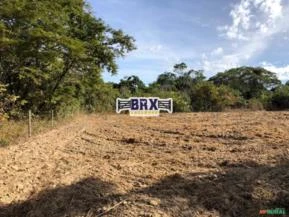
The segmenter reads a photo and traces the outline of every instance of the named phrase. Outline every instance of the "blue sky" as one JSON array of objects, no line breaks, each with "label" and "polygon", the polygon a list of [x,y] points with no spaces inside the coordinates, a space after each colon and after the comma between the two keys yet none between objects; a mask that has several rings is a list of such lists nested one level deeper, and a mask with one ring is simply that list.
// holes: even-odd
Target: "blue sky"
[{"label": "blue sky", "polygon": [[218,72],[234,67],[245,65],[260,66],[277,73],[278,77],[283,81],[289,80],[289,0],[204,0],[200,1],[194,0],[88,0],[96,17],[100,17],[110,26],[117,29],[121,29],[126,33],[134,37],[136,41],[137,50],[130,53],[123,59],[118,60],[119,69],[116,77],[104,72],[103,78],[107,81],[118,82],[121,78],[131,75],[138,75],[146,84],[154,81],[160,73],[171,70],[174,64],[184,62],[191,68],[204,70],[207,78]]}]

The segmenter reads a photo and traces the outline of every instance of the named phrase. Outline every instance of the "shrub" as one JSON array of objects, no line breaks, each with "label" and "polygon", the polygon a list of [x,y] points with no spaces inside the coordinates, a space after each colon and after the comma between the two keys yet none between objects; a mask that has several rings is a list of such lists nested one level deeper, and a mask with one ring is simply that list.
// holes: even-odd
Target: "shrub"
[{"label": "shrub", "polygon": [[247,108],[254,111],[261,110],[265,109],[264,108],[262,102],[261,103],[260,99],[254,98],[249,100],[248,101]]},{"label": "shrub", "polygon": [[119,93],[117,89],[113,89],[112,85],[103,83],[103,84],[98,86],[98,88],[92,96],[93,96],[93,102],[89,105],[92,107],[89,109],[88,110],[92,112],[96,111],[97,112],[111,112],[115,110],[115,103]]},{"label": "shrub", "polygon": [[288,85],[284,85],[275,90],[272,96],[271,103],[272,109],[282,110],[283,109],[289,109],[289,87]]},{"label": "shrub", "polygon": [[227,86],[221,85],[222,86],[217,86],[210,82],[201,82],[192,88],[191,95],[192,110],[195,111],[221,111],[228,107],[232,107],[237,104],[240,100],[240,98],[238,94],[238,92]]},{"label": "shrub", "polygon": [[0,83],[0,121],[6,119],[11,115],[15,114],[17,109],[16,101],[18,97],[11,95],[7,93],[6,85],[4,85]]},{"label": "shrub", "polygon": [[152,97],[167,98],[172,98],[173,100],[173,111],[176,112],[188,112],[191,110],[190,107],[190,98],[186,94],[176,91],[169,91],[161,90],[157,88],[153,89],[151,89],[146,92],[140,93],[139,92],[139,96],[145,96],[149,97],[154,96]]}]

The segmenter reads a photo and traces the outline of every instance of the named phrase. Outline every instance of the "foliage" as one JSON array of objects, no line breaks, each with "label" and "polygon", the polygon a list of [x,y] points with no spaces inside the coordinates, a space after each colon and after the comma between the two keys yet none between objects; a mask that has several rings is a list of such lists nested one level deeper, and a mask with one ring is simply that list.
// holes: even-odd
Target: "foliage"
[{"label": "foliage", "polygon": [[125,98],[133,96],[157,96],[163,98],[173,98],[174,102],[174,111],[182,112],[195,111],[222,111],[226,109],[244,108],[248,108],[252,110],[273,109],[285,109],[289,107],[287,104],[287,89],[288,85],[281,85],[275,74],[262,68],[242,67],[229,70],[218,74],[207,81],[202,70],[189,69],[185,63],[180,63],[175,65],[172,72],[165,72],[159,75],[156,80],[147,87],[144,84],[137,76],[132,76],[122,79],[119,84],[112,85],[119,91],[119,96]]},{"label": "foliage", "polygon": [[263,110],[264,108],[263,104],[260,99],[255,98],[251,98],[253,99],[248,100],[247,107],[249,109],[255,111],[259,110]]},{"label": "foliage", "polygon": [[192,108],[193,111],[221,111],[225,109],[227,107],[232,107],[238,102],[239,98],[238,93],[227,86],[217,86],[210,82],[206,81],[207,82],[198,83],[192,90],[191,95],[190,93],[191,98]]},{"label": "foliage", "polygon": [[207,80],[202,70],[190,69],[185,62],[174,65],[173,69],[159,75],[156,81],[146,86],[138,76],[132,75],[123,79],[118,83],[105,83],[102,78],[102,72],[107,71],[114,75],[117,71],[117,58],[125,56],[129,52],[135,49],[134,40],[131,36],[125,34],[122,30],[114,29],[104,23],[104,21],[93,16],[84,0],[59,0],[52,3],[48,0],[33,1],[29,0],[1,0],[0,15],[0,110],[0,117],[16,117],[29,110],[36,114],[44,113],[53,109],[61,116],[67,116],[83,109],[90,112],[113,111],[115,106],[115,98],[120,97],[125,98],[133,96],[154,96],[164,98],[174,98],[174,111],[221,111],[227,108],[276,109],[289,109],[289,82],[284,85],[278,80],[276,74],[260,67],[240,67],[221,72]]},{"label": "foliage", "polygon": [[267,91],[280,85],[281,83],[277,78],[276,74],[267,70],[263,68],[257,67],[258,68],[250,67],[241,67],[235,68],[229,70],[222,73],[219,73],[208,80],[213,82],[217,85],[227,85],[234,89],[238,90],[245,99],[257,98],[261,95],[263,91]]},{"label": "foliage", "polygon": [[280,110],[285,109],[289,109],[289,85],[284,85],[275,90],[272,96],[271,103],[272,109]]},{"label": "foliage", "polygon": [[8,115],[13,115],[17,106],[15,102],[16,102],[17,98],[16,96],[8,94],[7,92],[6,85],[4,85],[0,83],[0,121],[4,121],[3,120],[8,118],[10,116]]},{"label": "foliage", "polygon": [[155,83],[151,84],[151,86],[154,86],[158,85],[160,89],[165,91],[166,90],[170,91],[172,90],[176,90],[176,85],[177,75],[171,72],[166,72],[161,74],[160,74],[157,79]]},{"label": "foliage", "polygon": [[25,0],[2,0],[0,11],[0,29],[1,33],[0,46],[1,53],[0,66],[0,81],[7,86],[8,93],[19,96],[18,101],[22,102],[22,110],[32,109],[35,113],[55,108],[66,110],[67,106],[71,105],[68,110],[75,110],[88,101],[82,97],[90,98],[88,94],[94,94],[90,87],[86,85],[89,79],[101,78],[101,71],[106,70],[114,74],[117,70],[116,58],[124,56],[128,52],[134,49],[133,38],[125,34],[120,30],[115,30],[108,26],[101,20],[96,18],[90,13],[89,9],[83,0],[59,0],[52,3],[48,0],[35,1]]},{"label": "foliage", "polygon": [[154,88],[147,91],[150,93],[147,93],[143,96],[152,96],[162,98],[172,98],[173,100],[173,111],[176,112],[187,112],[191,111],[190,106],[190,99],[185,95],[180,92],[176,91],[168,91],[160,90],[156,88]]},{"label": "foliage", "polygon": [[135,94],[136,93],[144,90],[145,89],[145,85],[138,76],[132,75],[133,76],[126,77],[123,79],[121,79],[120,83],[116,86],[121,89],[126,88],[130,91],[131,94]]},{"label": "foliage", "polygon": [[85,103],[87,104],[85,105],[90,107],[86,109],[89,111],[94,112],[110,112],[115,111],[115,103],[119,93],[116,89],[113,89],[112,85],[103,83],[103,84],[97,86],[97,89],[94,90],[93,94],[89,95],[92,97],[90,97],[91,103]]},{"label": "foliage", "polygon": [[162,74],[159,75],[156,81],[150,85],[153,86],[159,85],[160,90],[174,91],[178,90],[187,94],[191,88],[193,86],[196,84],[205,80],[205,77],[202,70],[198,70],[188,69],[187,65],[184,63],[179,63],[181,64],[176,64],[174,67],[173,72],[166,72]]}]

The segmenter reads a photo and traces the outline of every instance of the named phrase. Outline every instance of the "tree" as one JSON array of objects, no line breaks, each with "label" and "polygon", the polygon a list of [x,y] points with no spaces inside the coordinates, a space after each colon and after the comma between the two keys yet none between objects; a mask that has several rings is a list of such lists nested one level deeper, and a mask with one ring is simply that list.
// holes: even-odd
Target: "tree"
[{"label": "tree", "polygon": [[285,85],[280,87],[275,90],[272,96],[271,102],[272,106],[272,109],[282,110],[283,109],[289,109],[289,86],[287,85]]},{"label": "tree", "polygon": [[69,98],[73,101],[86,102],[82,100],[83,94],[91,93],[94,91],[85,91],[88,78],[100,80],[101,72],[105,69],[113,74],[117,72],[116,58],[124,56],[128,52],[134,49],[134,39],[121,31],[113,29],[105,24],[102,20],[95,18],[90,12],[84,0],[59,0],[52,3],[48,0],[35,1],[25,0],[2,0],[0,11],[0,29],[1,33],[0,44],[1,55],[0,62],[0,81],[4,84],[8,84],[7,91],[11,94],[19,96],[19,101],[23,102],[22,109],[31,109],[35,112],[48,109],[59,106],[63,104],[63,99],[66,99],[66,104],[70,105]]},{"label": "tree", "polygon": [[160,88],[150,86],[149,91],[149,93],[146,93],[146,96],[152,96],[162,98],[172,98],[173,100],[173,111],[176,112],[188,112],[191,110],[190,107],[190,99],[182,93],[178,91],[174,91],[164,90],[158,89]]},{"label": "tree", "polygon": [[205,76],[203,75],[203,71],[201,70],[195,70],[191,69],[191,70],[183,72],[176,80],[176,88],[181,91],[186,92],[188,92],[192,87],[198,83],[203,81],[205,80]]},{"label": "tree", "polygon": [[182,63],[176,64],[174,66],[174,70],[172,70],[176,73],[180,74],[180,75],[184,73],[187,68],[187,66],[183,61]]},{"label": "tree", "polygon": [[225,109],[227,107],[233,107],[238,103],[240,99],[239,98],[238,92],[237,92],[229,87],[224,85],[218,86],[215,85],[211,82],[206,81],[204,82],[198,83],[192,90],[190,95],[191,99],[192,109],[194,111],[221,111]]},{"label": "tree", "polygon": [[7,93],[7,90],[6,86],[0,83],[0,121],[7,118],[12,115],[16,115],[12,112],[15,112],[16,104],[17,96],[11,95]]},{"label": "tree", "polygon": [[160,74],[157,79],[155,83],[160,86],[158,87],[163,90],[175,90],[176,88],[176,82],[177,78],[176,74],[170,72],[167,72]]},{"label": "tree", "polygon": [[123,79],[121,79],[121,80],[118,86],[119,86],[119,89],[127,88],[130,92],[132,94],[134,94],[141,90],[143,90],[145,89],[145,85],[138,76],[132,75],[133,76],[126,77]]},{"label": "tree", "polygon": [[241,67],[235,68],[229,70],[222,73],[218,73],[218,74],[208,79],[213,82],[217,85],[227,85],[234,89],[238,90],[245,99],[258,98],[262,93],[262,92],[270,90],[280,85],[282,83],[278,79],[275,73],[269,71],[263,68],[257,67],[258,68],[250,67]]},{"label": "tree", "polygon": [[188,66],[184,63],[174,64],[173,74],[172,72],[166,72],[158,76],[157,80],[154,85],[159,85],[159,88],[163,90],[178,90],[183,92],[186,93],[197,83],[205,80],[205,77],[202,70],[197,70],[191,69],[187,70]]}]

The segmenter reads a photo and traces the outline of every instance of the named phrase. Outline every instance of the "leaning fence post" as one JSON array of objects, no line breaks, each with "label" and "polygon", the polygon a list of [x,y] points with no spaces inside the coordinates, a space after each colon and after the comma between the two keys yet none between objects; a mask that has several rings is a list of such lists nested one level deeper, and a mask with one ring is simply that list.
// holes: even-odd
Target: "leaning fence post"
[{"label": "leaning fence post", "polygon": [[32,128],[31,124],[32,120],[31,121],[32,117],[31,118],[32,115],[31,110],[29,110],[28,115],[28,136],[31,137],[32,132]]},{"label": "leaning fence post", "polygon": [[51,110],[51,125],[53,128],[54,124],[54,110]]}]

